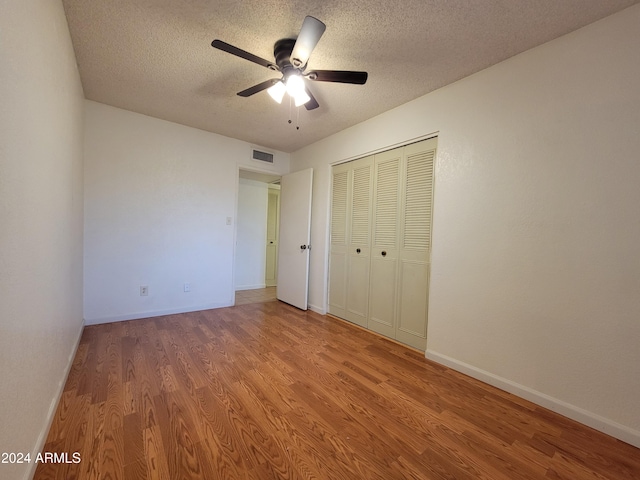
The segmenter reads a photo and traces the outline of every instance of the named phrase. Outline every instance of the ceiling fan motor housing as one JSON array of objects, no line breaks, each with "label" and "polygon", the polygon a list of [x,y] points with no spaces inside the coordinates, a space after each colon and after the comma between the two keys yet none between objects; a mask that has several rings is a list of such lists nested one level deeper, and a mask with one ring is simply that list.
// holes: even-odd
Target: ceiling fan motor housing
[{"label": "ceiling fan motor housing", "polygon": [[286,77],[296,70],[303,70],[298,67],[297,69],[291,62],[291,53],[295,44],[296,39],[282,39],[277,41],[274,46],[274,55],[276,63],[282,73]]}]

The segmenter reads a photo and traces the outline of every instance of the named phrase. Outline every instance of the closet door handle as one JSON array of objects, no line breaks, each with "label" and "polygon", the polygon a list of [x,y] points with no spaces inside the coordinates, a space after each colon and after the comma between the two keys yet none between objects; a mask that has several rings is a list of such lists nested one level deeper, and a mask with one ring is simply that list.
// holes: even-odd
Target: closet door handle
[{"label": "closet door handle", "polygon": [[307,249],[307,245],[301,245],[300,247],[302,250],[306,250]]},{"label": "closet door handle", "polygon": [[381,254],[384,258],[387,254],[387,253],[386,251],[382,251]]},{"label": "closet door handle", "polygon": [[361,253],[361,249],[359,248],[357,248],[356,251],[356,253],[359,253],[357,254]]}]

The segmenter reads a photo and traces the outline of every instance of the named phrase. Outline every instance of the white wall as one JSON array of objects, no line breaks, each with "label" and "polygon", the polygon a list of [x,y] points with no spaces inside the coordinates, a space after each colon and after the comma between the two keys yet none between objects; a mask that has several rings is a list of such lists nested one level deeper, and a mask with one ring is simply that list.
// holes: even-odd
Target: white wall
[{"label": "white wall", "polygon": [[235,286],[236,290],[252,289],[265,287],[266,248],[267,230],[268,183],[240,178],[239,183],[235,274]]},{"label": "white wall", "polygon": [[[0,379],[0,452],[34,452],[42,446],[82,328],[82,90],[62,5],[59,1],[34,0],[26,2],[2,2],[0,18]],[[0,464],[0,479],[30,478],[34,463],[18,465]]]},{"label": "white wall", "polygon": [[427,356],[495,384],[640,446],[640,320],[640,134],[640,6],[636,6],[425,96],[292,154],[293,171],[315,166],[310,301],[320,312],[326,308],[326,293],[330,163],[361,155],[439,131],[437,164]]},{"label": "white wall", "polygon": [[[86,323],[97,323],[233,305],[234,300],[233,262],[238,176],[240,164],[254,169],[249,144],[215,134],[92,102],[85,101],[85,239],[84,243],[85,279],[84,314]],[[272,171],[278,174],[288,173],[290,155],[276,152]],[[149,296],[139,296],[140,285],[149,286]],[[191,293],[183,292],[183,283],[190,283]]]}]

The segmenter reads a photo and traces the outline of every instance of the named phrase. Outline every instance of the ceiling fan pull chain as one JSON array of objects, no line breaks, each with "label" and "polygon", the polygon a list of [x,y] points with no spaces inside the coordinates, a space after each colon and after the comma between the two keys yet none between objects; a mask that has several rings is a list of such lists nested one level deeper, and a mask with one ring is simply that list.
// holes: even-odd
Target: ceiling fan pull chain
[{"label": "ceiling fan pull chain", "polygon": [[291,120],[292,114],[291,116],[292,104],[292,99],[290,95],[289,97],[289,118],[288,123],[291,124],[292,122],[292,118]]},{"label": "ceiling fan pull chain", "polygon": [[299,119],[300,107],[296,107],[297,118],[296,121],[296,129],[298,130],[300,129],[299,124]]}]

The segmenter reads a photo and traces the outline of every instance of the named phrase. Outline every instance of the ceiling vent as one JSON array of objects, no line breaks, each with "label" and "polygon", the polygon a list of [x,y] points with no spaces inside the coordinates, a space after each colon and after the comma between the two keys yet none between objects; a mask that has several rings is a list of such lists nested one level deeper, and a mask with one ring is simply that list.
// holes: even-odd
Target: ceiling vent
[{"label": "ceiling vent", "polygon": [[274,162],[274,155],[271,153],[260,151],[261,150],[252,149],[252,156],[253,160],[256,160],[264,162],[273,164]]}]

